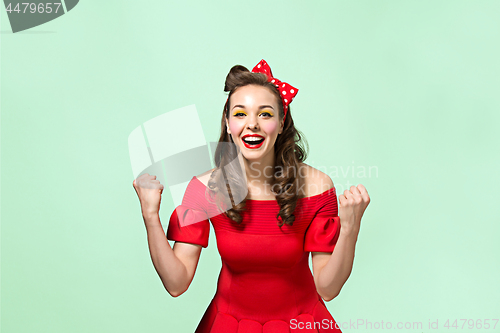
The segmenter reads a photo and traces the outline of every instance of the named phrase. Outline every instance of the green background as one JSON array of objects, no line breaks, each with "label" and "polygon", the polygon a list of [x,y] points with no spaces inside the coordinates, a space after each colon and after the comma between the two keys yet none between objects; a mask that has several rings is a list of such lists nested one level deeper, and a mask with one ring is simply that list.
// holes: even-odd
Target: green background
[{"label": "green background", "polygon": [[[222,87],[229,69],[238,63],[250,69],[264,58],[270,65],[275,76],[300,90],[291,107],[296,125],[305,134],[311,150],[307,164],[328,170],[339,192],[351,185],[364,184],[372,199],[362,222],[352,274],[338,297],[326,305],[339,324],[360,319],[374,322],[422,322],[423,328],[400,330],[408,332],[463,332],[469,329],[444,329],[445,320],[466,319],[479,320],[499,318],[499,186],[500,62],[500,2],[496,1],[201,1],[86,1],[81,1],[70,13],[28,31],[12,34],[5,10],[1,14],[1,274],[2,332],[193,332],[214,294],[221,263],[212,229],[209,248],[203,250],[194,280],[186,293],[173,299],[164,288],[152,264],[129,159],[127,141],[130,131],[157,115],[195,103],[207,140],[218,140],[221,113],[226,97]],[[169,193],[164,192],[160,214],[164,228],[174,207]],[[363,332],[365,326],[345,327],[343,332]],[[358,170],[372,166],[372,174],[358,175]],[[428,329],[428,322],[438,320],[439,329]]]}]

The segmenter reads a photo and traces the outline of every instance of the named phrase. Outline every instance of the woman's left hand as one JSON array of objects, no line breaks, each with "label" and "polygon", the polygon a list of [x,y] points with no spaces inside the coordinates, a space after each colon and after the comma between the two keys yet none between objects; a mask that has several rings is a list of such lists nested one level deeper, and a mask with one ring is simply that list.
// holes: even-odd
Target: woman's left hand
[{"label": "woman's left hand", "polygon": [[338,216],[340,217],[341,231],[352,233],[356,235],[359,234],[361,218],[366,208],[370,202],[370,198],[365,187],[361,183],[357,186],[351,186],[350,190],[345,190],[343,195],[338,196],[339,204]]}]

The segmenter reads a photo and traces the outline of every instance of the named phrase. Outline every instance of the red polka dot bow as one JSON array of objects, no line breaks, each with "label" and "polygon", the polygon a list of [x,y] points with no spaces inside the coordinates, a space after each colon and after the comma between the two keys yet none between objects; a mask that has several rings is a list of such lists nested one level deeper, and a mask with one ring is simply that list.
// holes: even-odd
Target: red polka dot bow
[{"label": "red polka dot bow", "polygon": [[275,84],[278,89],[280,93],[281,98],[283,102],[284,110],[284,118],[285,120],[288,109],[288,106],[296,95],[298,91],[298,89],[285,82],[283,82],[276,78],[272,76],[272,73],[270,68],[266,61],[263,58],[252,70],[252,72],[261,73],[265,74],[270,82]]}]

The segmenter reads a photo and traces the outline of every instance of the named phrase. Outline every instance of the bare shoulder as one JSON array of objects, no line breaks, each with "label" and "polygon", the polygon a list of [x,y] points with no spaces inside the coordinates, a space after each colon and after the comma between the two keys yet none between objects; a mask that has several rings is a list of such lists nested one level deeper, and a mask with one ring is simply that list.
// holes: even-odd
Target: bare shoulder
[{"label": "bare shoulder", "polygon": [[299,173],[298,172],[302,186],[302,190],[299,196],[313,196],[324,192],[334,187],[333,181],[331,179],[327,174],[315,168],[304,163],[300,163],[299,166],[301,169]]},{"label": "bare shoulder", "polygon": [[208,186],[208,182],[212,173],[215,169],[216,168],[209,170],[195,177],[199,180],[206,186]]}]

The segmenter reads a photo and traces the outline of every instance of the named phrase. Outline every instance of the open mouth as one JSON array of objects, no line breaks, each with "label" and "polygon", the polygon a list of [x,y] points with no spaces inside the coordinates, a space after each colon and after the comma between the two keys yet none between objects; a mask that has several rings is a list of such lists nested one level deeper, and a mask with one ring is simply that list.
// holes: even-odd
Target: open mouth
[{"label": "open mouth", "polygon": [[242,139],[243,142],[246,148],[255,149],[261,147],[265,139],[262,137],[248,136],[243,138]]}]

